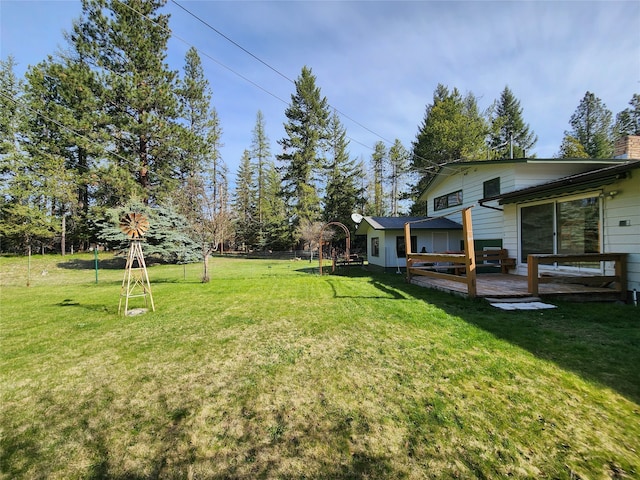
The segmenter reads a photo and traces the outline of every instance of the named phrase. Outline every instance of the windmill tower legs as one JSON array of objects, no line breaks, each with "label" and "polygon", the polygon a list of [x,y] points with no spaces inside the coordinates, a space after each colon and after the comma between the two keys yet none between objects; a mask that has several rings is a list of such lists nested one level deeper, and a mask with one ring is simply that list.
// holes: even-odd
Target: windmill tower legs
[{"label": "windmill tower legs", "polygon": [[149,309],[149,303],[153,312],[155,309],[148,274],[143,254],[141,241],[137,240],[132,240],[130,244],[121,291],[118,312],[120,314],[124,298],[124,315],[126,316],[129,311],[129,299],[136,297],[144,297],[145,308]]}]

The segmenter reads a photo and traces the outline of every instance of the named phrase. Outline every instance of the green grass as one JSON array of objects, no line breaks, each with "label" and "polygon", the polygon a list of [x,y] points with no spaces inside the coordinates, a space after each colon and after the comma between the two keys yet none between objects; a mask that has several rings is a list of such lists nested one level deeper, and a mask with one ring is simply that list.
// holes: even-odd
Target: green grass
[{"label": "green grass", "polygon": [[0,478],[224,479],[229,478],[339,479],[426,478],[639,478],[640,470],[640,308],[614,304],[559,304],[556,310],[504,312],[485,304],[405,284],[400,274],[373,275],[356,267],[347,275],[317,275],[317,263],[214,258],[210,284],[199,284],[200,265],[150,267],[156,312],[134,317],[117,316],[123,265],[101,253],[101,268],[96,286],[91,255],[32,258],[30,287],[26,288],[27,262],[25,258],[0,258]]}]

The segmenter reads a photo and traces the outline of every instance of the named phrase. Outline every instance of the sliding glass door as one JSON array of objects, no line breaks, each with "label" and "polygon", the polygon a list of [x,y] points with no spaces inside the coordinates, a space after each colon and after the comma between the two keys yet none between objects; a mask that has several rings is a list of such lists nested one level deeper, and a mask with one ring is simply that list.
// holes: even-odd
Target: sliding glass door
[{"label": "sliding glass door", "polygon": [[526,263],[528,254],[568,254],[599,253],[601,244],[600,231],[600,212],[599,197],[590,197],[566,201],[555,201],[529,206],[520,207],[521,262]]},{"label": "sliding glass door", "polygon": [[521,208],[521,262],[526,263],[528,254],[554,253],[554,203],[547,203],[545,204],[536,205]]}]

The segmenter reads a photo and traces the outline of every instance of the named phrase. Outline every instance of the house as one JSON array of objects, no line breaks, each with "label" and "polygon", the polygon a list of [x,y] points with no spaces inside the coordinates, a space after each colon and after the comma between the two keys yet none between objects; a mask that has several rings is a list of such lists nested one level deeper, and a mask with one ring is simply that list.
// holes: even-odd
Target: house
[{"label": "house", "polygon": [[[489,248],[507,248],[510,257],[516,258],[516,267],[511,273],[528,275],[528,254],[546,254],[627,253],[627,287],[629,291],[640,290],[640,160],[630,159],[628,152],[616,152],[615,159],[526,159],[460,162],[446,165],[436,173],[418,200],[424,204],[429,217],[444,217],[459,223],[462,208],[472,206],[473,239],[476,251]],[[557,264],[539,267],[550,275],[554,272],[580,272],[591,273],[614,268],[606,262],[591,264]],[[633,142],[619,142],[623,147]]]},{"label": "house", "polygon": [[387,271],[397,270],[406,266],[406,259],[404,225],[408,222],[412,224],[411,247],[412,251],[459,251],[462,247],[462,225],[455,221],[445,218],[430,219],[426,217],[379,217],[365,216],[357,226],[356,235],[366,235],[367,257],[369,266]]}]

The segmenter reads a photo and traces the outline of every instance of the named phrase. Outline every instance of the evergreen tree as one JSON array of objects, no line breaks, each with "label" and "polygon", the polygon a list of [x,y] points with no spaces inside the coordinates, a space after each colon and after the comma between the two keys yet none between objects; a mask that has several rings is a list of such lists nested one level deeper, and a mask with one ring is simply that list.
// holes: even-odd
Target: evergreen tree
[{"label": "evergreen tree", "polygon": [[574,137],[569,135],[565,135],[561,144],[559,153],[555,156],[558,158],[589,158],[589,155],[586,151],[584,147],[579,140]]},{"label": "evergreen tree", "polygon": [[[153,202],[164,197],[175,186],[174,175],[179,160],[175,143],[178,106],[174,87],[176,72],[170,70],[165,62],[167,46],[171,33],[168,27],[169,16],[157,13],[167,0],[83,0],[83,18],[75,23],[71,37],[78,52],[98,70],[104,86],[102,101],[103,107],[111,121],[109,126],[118,160],[111,164],[108,177],[102,177],[106,182],[127,177],[114,170],[122,170],[137,182],[144,202]],[[130,193],[120,185],[115,185],[111,193]]]},{"label": "evergreen tree", "polygon": [[98,239],[110,248],[122,254],[127,251],[129,244],[128,238],[119,228],[120,219],[127,213],[132,212],[142,213],[149,221],[149,229],[146,233],[143,249],[145,256],[154,257],[168,263],[180,263],[193,262],[199,258],[199,247],[190,236],[191,230],[188,222],[170,203],[164,206],[150,207],[135,199],[123,206],[106,209],[103,217],[95,221],[95,227],[98,233]]},{"label": "evergreen tree", "polygon": [[630,106],[617,114],[614,128],[615,132],[615,137],[618,138],[630,135],[640,135],[640,94],[633,94],[632,98],[629,103]]},{"label": "evergreen tree", "polygon": [[565,132],[564,144],[567,137],[573,137],[582,145],[589,158],[610,158],[613,152],[613,141],[611,133],[612,129],[612,113],[607,109],[605,104],[591,92],[587,91],[570,120],[571,130]]},{"label": "evergreen tree", "polygon": [[202,175],[211,147],[207,143],[209,132],[216,127],[216,114],[210,106],[212,95],[209,83],[205,77],[200,58],[195,48],[191,47],[187,52],[185,58],[184,75],[177,89],[180,106],[180,115],[184,129],[182,133],[180,145],[180,160],[178,166],[181,182],[190,177],[197,177]]},{"label": "evergreen tree", "polygon": [[373,153],[371,159],[371,164],[373,175],[372,187],[373,201],[371,205],[371,209],[368,213],[374,216],[383,216],[386,214],[385,203],[384,181],[385,171],[384,167],[387,160],[387,153],[386,148],[383,142],[380,141],[375,144]]},{"label": "evergreen tree", "polygon": [[[19,124],[20,117],[19,100],[23,87],[22,83],[17,77],[14,71],[15,67],[15,59],[10,56],[5,60],[0,60],[0,159],[5,160],[8,156],[16,153],[19,149],[18,137],[20,129]],[[4,180],[5,175],[10,172],[4,170],[9,168],[3,162],[0,179]]]},{"label": "evergreen tree", "polygon": [[351,225],[351,214],[356,211],[361,201],[363,193],[359,187],[359,183],[362,173],[355,161],[350,158],[347,150],[348,144],[346,137],[346,132],[339,119],[338,115],[334,112],[329,123],[329,161],[327,167],[326,191],[324,201],[324,212],[323,217],[325,222],[337,221],[347,225]]},{"label": "evergreen tree", "polygon": [[4,250],[25,253],[32,245],[49,243],[60,227],[51,214],[43,194],[42,186],[46,178],[34,172],[34,165],[28,154],[23,148],[23,139],[24,123],[29,116],[23,105],[23,86],[14,73],[15,63],[11,56],[7,60],[0,61],[0,236]]},{"label": "evergreen tree", "polygon": [[259,109],[256,116],[256,121],[253,133],[251,148],[251,158],[255,163],[257,190],[257,222],[261,225],[263,221],[263,215],[265,198],[266,180],[266,174],[271,161],[271,152],[269,143],[269,139],[266,133],[264,116]]},{"label": "evergreen tree", "polygon": [[402,179],[408,170],[409,158],[409,154],[402,144],[399,139],[396,139],[393,146],[389,149],[388,158],[391,171],[389,177],[391,185],[391,190],[390,194],[391,200],[391,216],[397,216],[400,214],[399,209],[399,201],[404,196],[400,189],[400,185],[402,185]]},{"label": "evergreen tree", "polygon": [[236,244],[243,244],[249,248],[260,242],[257,236],[257,227],[260,223],[256,221],[257,207],[257,190],[254,175],[254,165],[252,165],[251,159],[249,151],[245,150],[236,176],[236,186],[234,198],[234,210],[236,222]]},{"label": "evergreen tree", "polygon": [[66,247],[66,232],[69,232],[71,240],[80,243],[79,247],[87,246],[89,239],[88,219],[92,186],[95,182],[95,167],[106,155],[104,128],[107,120],[101,112],[99,97],[101,89],[95,74],[81,57],[67,55],[55,60],[51,57],[28,70],[26,77],[27,81],[24,99],[31,113],[24,127],[24,145],[33,160],[32,172],[48,179],[49,186],[45,191],[49,194],[53,213],[62,223],[61,251],[64,255]]},{"label": "evergreen tree", "polygon": [[196,49],[191,47],[185,57],[184,76],[179,83],[178,94],[180,102],[180,114],[182,122],[180,128],[180,160],[178,164],[181,187],[173,195],[183,215],[187,218],[193,236],[200,246],[203,264],[203,281],[209,281],[209,256],[224,245],[230,234],[230,216],[228,208],[228,191],[227,169],[220,154],[222,131],[216,109],[210,106],[212,97],[211,89],[204,75],[201,61]]},{"label": "evergreen tree", "polygon": [[292,247],[292,226],[288,220],[286,204],[281,189],[281,175],[273,165],[269,165],[265,173],[265,185],[262,230],[262,235],[260,247],[265,250],[280,251],[286,250]]},{"label": "evergreen tree", "polygon": [[[414,186],[413,193],[415,197],[422,191],[434,173],[438,165],[459,160],[480,159],[485,147],[484,140],[488,130],[486,123],[479,111],[475,97],[470,93],[463,97],[455,87],[452,91],[440,83],[434,92],[432,104],[427,105],[425,115],[413,145],[411,163],[411,169],[420,175],[418,183]],[[423,210],[419,207],[414,205],[414,213]]]},{"label": "evergreen tree", "polygon": [[[327,124],[329,116],[326,97],[321,97],[320,89],[316,85],[316,79],[309,68],[303,67],[301,74],[295,82],[296,93],[291,95],[291,102],[285,113],[288,120],[284,126],[287,136],[279,141],[284,152],[276,157],[283,163],[283,192],[290,211],[289,216],[293,224],[292,233],[302,218],[315,222],[320,218],[320,202],[317,181],[323,161],[323,152],[327,138]],[[297,240],[294,234],[293,240]]]},{"label": "evergreen tree", "polygon": [[523,158],[534,146],[537,141],[537,136],[530,129],[529,125],[525,123],[522,117],[522,108],[519,102],[508,87],[506,85],[498,101],[494,105],[493,109],[490,115],[491,130],[489,142],[491,157],[504,159],[509,158]]}]

